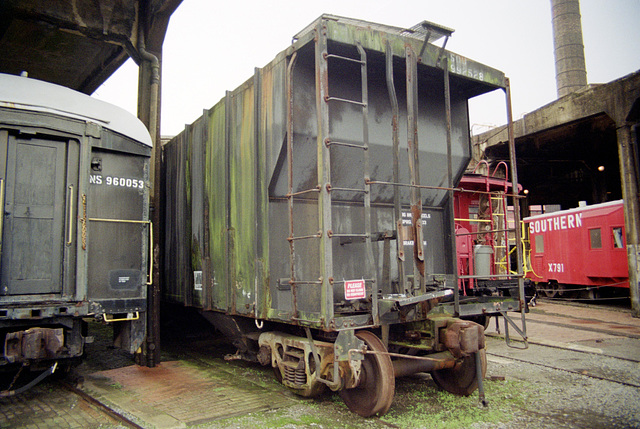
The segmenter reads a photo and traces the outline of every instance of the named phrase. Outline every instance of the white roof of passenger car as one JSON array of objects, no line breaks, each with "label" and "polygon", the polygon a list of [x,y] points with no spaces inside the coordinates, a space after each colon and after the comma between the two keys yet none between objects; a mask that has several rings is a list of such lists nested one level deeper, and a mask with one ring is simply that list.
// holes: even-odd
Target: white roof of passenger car
[{"label": "white roof of passenger car", "polygon": [[62,86],[31,78],[0,73],[0,106],[31,111],[46,112],[95,123],[151,147],[152,141],[148,131],[144,124],[136,117],[122,108],[116,106]]}]

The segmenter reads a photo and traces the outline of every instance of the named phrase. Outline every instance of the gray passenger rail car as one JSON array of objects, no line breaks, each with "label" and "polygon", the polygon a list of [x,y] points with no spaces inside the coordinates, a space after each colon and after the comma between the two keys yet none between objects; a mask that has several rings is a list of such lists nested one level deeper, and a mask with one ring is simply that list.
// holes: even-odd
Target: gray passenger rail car
[{"label": "gray passenger rail car", "polygon": [[456,394],[469,395],[481,385],[486,366],[483,327],[459,317],[506,310],[521,311],[524,300],[502,296],[492,301],[465,301],[458,295],[453,205],[453,191],[470,160],[468,98],[506,87],[504,74],[432,44],[452,31],[425,21],[409,30],[324,14],[295,37],[292,45],[190,125],[163,147],[164,209],[164,269],[163,294],[165,301],[197,308],[239,348],[236,356],[272,366],[279,380],[299,395],[314,396],[328,388],[338,392],[351,410],[364,416],[386,413],[392,403],[396,376],[429,371],[440,386]]},{"label": "gray passenger rail car", "polygon": [[3,212],[0,218],[1,255],[0,282],[0,337],[2,348],[0,368],[21,365],[34,369],[71,362],[82,356],[87,335],[83,318],[96,317],[113,325],[117,345],[133,353],[141,346],[146,331],[147,285],[149,281],[149,167],[152,145],[150,136],[143,124],[134,116],[117,107],[64,87],[25,77],[0,74],[0,202]]}]

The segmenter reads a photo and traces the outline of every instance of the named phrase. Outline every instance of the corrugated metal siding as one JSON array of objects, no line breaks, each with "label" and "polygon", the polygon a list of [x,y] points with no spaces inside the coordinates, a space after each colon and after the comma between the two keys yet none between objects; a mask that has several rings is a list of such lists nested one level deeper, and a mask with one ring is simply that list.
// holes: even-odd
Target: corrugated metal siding
[{"label": "corrugated metal siding", "polygon": [[164,232],[165,239],[164,246],[164,270],[165,278],[163,292],[164,297],[171,302],[190,304],[187,294],[191,289],[189,267],[187,263],[190,250],[190,220],[190,209],[187,203],[187,183],[188,179],[186,170],[187,166],[188,135],[185,131],[176,137],[164,147],[163,173],[165,180],[165,187],[164,210],[165,215]]},{"label": "corrugated metal siding", "polygon": [[256,217],[257,213],[255,205],[256,181],[256,158],[253,127],[254,123],[254,108],[253,85],[247,84],[234,92],[231,96],[231,137],[229,147],[229,177],[230,183],[229,206],[230,210],[229,225],[230,242],[229,255],[232,262],[230,271],[233,281],[231,310],[241,314],[247,314],[252,312],[252,306],[255,295],[255,261]]},{"label": "corrugated metal siding", "polygon": [[206,196],[205,189],[205,145],[208,131],[206,117],[204,116],[189,127],[188,162],[189,160],[188,178],[187,205],[191,208],[190,219],[190,238],[191,244],[189,257],[192,287],[191,305],[202,307],[204,303],[202,285],[195,285],[194,272],[202,272],[204,268],[205,242],[204,228],[205,224],[205,216],[204,205]]},{"label": "corrugated metal siding", "polygon": [[210,251],[208,255],[211,259],[211,268],[207,287],[211,297],[210,303],[212,308],[225,311],[229,306],[229,292],[230,286],[227,256],[229,255],[227,226],[228,222],[227,197],[228,183],[226,137],[226,100],[222,100],[210,110],[207,119],[209,133],[206,148],[206,189],[209,210],[208,215]]}]

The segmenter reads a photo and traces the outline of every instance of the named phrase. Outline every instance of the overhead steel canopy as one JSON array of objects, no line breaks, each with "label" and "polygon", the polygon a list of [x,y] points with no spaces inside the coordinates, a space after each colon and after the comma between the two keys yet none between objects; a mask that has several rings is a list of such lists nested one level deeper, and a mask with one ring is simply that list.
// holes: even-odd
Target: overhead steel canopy
[{"label": "overhead steel canopy", "polygon": [[[638,154],[635,142],[630,145],[630,172],[622,168],[628,157],[621,152],[618,142],[621,127],[631,127],[637,131],[640,120],[640,70],[609,83],[591,86],[561,98],[526,115],[514,123],[519,179],[524,188],[529,190],[528,198],[529,204],[559,204],[564,208],[574,208],[582,200],[592,204],[623,198],[624,182],[637,181]],[[487,158],[497,162],[508,159],[507,134],[505,126],[473,137],[474,145],[484,151]]]},{"label": "overhead steel canopy", "polygon": [[147,49],[152,52],[160,52],[169,19],[182,0],[5,0],[0,3],[0,73],[19,74],[25,70],[31,77],[62,85],[89,94],[93,92],[130,57],[138,62],[138,30],[142,27]]}]

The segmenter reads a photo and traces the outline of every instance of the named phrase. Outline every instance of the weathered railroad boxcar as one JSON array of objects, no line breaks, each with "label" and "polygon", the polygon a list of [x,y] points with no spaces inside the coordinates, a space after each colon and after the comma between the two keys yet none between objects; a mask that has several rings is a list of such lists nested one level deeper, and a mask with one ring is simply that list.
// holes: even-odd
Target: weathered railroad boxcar
[{"label": "weathered railroad boxcar", "polygon": [[1,257],[0,309],[0,336],[3,348],[0,367],[13,363],[27,365],[32,369],[82,355],[86,334],[82,317],[95,316],[113,323],[118,345],[135,353],[145,337],[146,290],[149,270],[149,165],[152,146],[150,136],[143,124],[134,116],[117,107],[66,88],[30,78],[1,74],[0,79],[0,203],[4,215],[0,217]]},{"label": "weathered railroad boxcar", "polygon": [[532,271],[527,273],[527,277],[537,284],[541,293],[550,298],[596,298],[628,296],[629,280],[628,263],[625,239],[623,200],[614,201],[528,217],[523,219],[528,229],[531,249],[530,256]]},{"label": "weathered railroad boxcar", "polygon": [[301,395],[314,396],[327,387],[340,393],[350,409],[364,416],[386,413],[392,402],[396,376],[429,370],[438,384],[457,394],[471,394],[481,382],[485,367],[483,329],[477,324],[454,317],[498,310],[522,310],[523,302],[517,298],[482,303],[458,300],[452,190],[471,159],[467,99],[506,86],[503,73],[447,51],[431,43],[453,31],[424,22],[408,30],[324,14],[296,36],[293,44],[164,146],[164,299],[197,308],[239,347],[237,356],[271,365],[284,384]]}]

